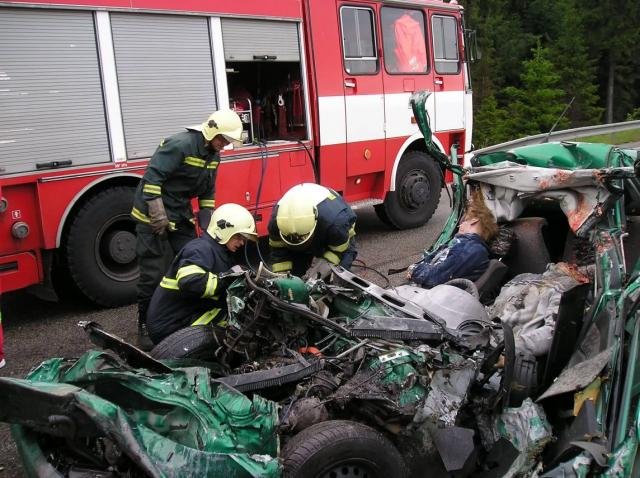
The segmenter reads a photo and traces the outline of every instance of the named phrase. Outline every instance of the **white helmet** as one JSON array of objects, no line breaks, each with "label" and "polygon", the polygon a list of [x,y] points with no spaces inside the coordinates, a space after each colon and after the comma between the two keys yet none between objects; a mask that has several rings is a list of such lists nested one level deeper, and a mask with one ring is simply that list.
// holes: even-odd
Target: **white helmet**
[{"label": "white helmet", "polygon": [[312,238],[317,222],[317,205],[324,200],[332,196],[333,192],[325,187],[312,183],[304,183],[295,186],[288,190],[278,202],[278,208],[276,216],[276,220],[281,239],[290,247],[297,247],[305,244]]},{"label": "white helmet", "polygon": [[210,141],[218,135],[222,135],[231,143],[237,146],[242,145],[242,134],[243,128],[241,120],[237,113],[231,110],[218,110],[212,114],[198,127],[193,128],[201,131],[206,140]]},{"label": "white helmet", "polygon": [[256,241],[257,239],[256,225],[253,217],[247,209],[240,205],[232,203],[227,203],[219,207],[213,212],[210,223],[207,229],[207,233],[219,243],[224,245],[236,234],[240,234],[249,240]]}]

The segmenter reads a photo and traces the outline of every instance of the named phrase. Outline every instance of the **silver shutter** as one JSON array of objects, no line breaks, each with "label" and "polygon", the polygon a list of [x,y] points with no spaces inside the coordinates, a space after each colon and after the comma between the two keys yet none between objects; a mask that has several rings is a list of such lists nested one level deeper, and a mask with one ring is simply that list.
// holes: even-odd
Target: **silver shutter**
[{"label": "silver shutter", "polygon": [[110,160],[93,16],[91,12],[0,8],[0,173],[12,173],[36,170],[36,163],[64,162],[72,161],[73,165],[106,162]]},{"label": "silver shutter", "polygon": [[216,102],[208,21],[206,17],[113,13],[111,17],[112,31],[127,154],[130,159],[150,156],[155,150],[161,139],[183,130],[185,126],[199,124],[216,109]]},{"label": "silver shutter", "polygon": [[276,57],[269,60],[273,61],[287,61],[291,62],[300,61],[300,57],[297,24],[293,22],[223,18],[221,21],[223,37],[225,58],[226,61],[256,61],[255,56]]}]

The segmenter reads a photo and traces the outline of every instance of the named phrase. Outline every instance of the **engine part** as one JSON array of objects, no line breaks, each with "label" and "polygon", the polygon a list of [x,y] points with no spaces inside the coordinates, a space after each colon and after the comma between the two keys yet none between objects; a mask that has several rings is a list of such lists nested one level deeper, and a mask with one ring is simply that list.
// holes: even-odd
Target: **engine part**
[{"label": "engine part", "polygon": [[443,338],[441,328],[436,326],[432,323],[422,319],[391,317],[365,317],[354,322],[351,328],[351,335],[360,338],[376,338],[389,339],[412,340],[424,340],[428,341],[441,342]]},{"label": "engine part", "polygon": [[325,364],[324,360],[317,360],[306,364],[299,363],[271,369],[228,376],[216,379],[216,380],[226,384],[241,392],[253,391],[295,382],[312,375],[323,369]]}]

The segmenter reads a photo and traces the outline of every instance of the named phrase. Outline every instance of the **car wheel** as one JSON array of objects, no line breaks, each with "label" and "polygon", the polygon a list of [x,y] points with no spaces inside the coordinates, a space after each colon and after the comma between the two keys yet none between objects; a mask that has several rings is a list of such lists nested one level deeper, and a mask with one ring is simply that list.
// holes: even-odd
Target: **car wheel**
[{"label": "car wheel", "polygon": [[215,351],[219,346],[216,340],[212,326],[193,326],[184,328],[177,331],[165,338],[152,349],[151,356],[157,359],[191,359],[207,361],[215,361]]},{"label": "car wheel", "polygon": [[378,216],[393,227],[399,229],[404,229],[418,227],[426,223],[434,213],[439,203],[442,187],[442,173],[440,168],[432,158],[422,151],[408,151],[403,156],[398,167],[396,175],[396,190],[388,192],[382,208],[376,208]]},{"label": "car wheel", "polygon": [[80,291],[91,301],[104,307],[116,307],[134,302],[136,295],[136,283],[139,275],[135,252],[135,223],[130,216],[135,189],[131,187],[114,187],[105,190],[92,197],[86,202],[75,216],[70,226],[66,241],[66,260],[70,275]]},{"label": "car wheel", "polygon": [[370,427],[353,421],[332,420],[310,426],[292,438],[285,447],[283,453],[284,476],[292,478],[347,478],[351,477],[386,478],[394,477],[401,478],[407,476],[404,460],[396,448],[384,435]]}]

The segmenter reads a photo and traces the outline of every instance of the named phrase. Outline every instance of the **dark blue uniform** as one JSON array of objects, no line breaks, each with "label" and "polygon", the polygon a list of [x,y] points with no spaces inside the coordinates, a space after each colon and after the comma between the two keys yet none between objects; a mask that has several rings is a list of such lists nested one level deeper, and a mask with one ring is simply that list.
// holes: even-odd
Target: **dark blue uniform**
[{"label": "dark blue uniform", "polygon": [[489,263],[489,249],[484,240],[477,233],[457,234],[453,239],[433,252],[425,256],[421,261],[416,264],[411,273],[411,280],[424,287],[430,288],[456,278],[463,278],[475,281],[486,271]]},{"label": "dark blue uniform", "polygon": [[278,209],[277,204],[273,209],[268,227],[272,266],[273,272],[291,271],[295,275],[301,276],[306,272],[314,257],[321,257],[333,264],[349,269],[357,254],[355,239],[355,229],[356,215],[350,207],[339,194],[327,188],[327,198],[317,204],[317,224],[312,238],[299,249],[291,249],[281,238],[276,218]]},{"label": "dark blue uniform", "polygon": [[206,232],[199,238],[192,240],[181,250],[173,261],[168,271],[153,294],[147,316],[147,326],[150,338],[156,344],[167,336],[180,329],[192,325],[205,325],[211,323],[218,323],[224,315],[220,310],[226,308],[225,287],[220,283],[218,275],[229,270],[233,265],[231,254],[225,246],[218,243]]}]

